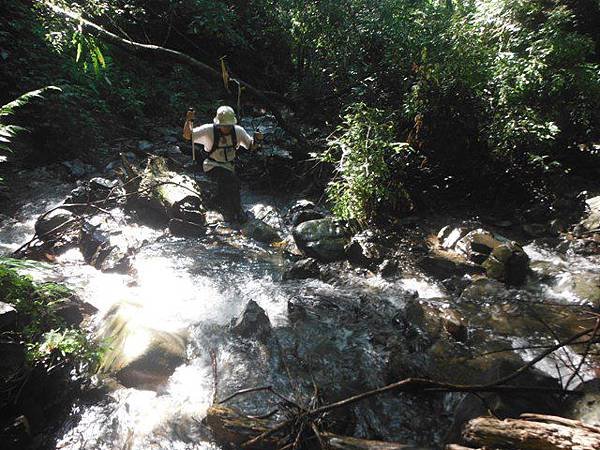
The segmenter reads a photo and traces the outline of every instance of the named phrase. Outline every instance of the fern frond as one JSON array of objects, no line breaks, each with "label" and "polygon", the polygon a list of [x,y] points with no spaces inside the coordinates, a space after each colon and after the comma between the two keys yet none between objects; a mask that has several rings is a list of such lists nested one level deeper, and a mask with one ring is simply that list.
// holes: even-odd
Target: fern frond
[{"label": "fern frond", "polygon": [[16,99],[4,105],[0,106],[0,117],[8,116],[14,114],[16,109],[25,105],[33,99],[36,98],[43,98],[43,94],[49,91],[61,91],[61,89],[55,86],[49,86],[36,90],[28,92],[20,96]]}]

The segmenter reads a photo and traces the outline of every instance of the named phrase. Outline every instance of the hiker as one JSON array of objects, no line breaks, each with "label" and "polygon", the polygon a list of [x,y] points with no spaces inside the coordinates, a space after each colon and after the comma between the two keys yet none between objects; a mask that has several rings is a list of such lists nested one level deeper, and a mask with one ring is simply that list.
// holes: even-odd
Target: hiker
[{"label": "hiker", "polygon": [[240,195],[240,182],[235,174],[234,163],[237,149],[242,146],[249,150],[256,150],[258,142],[262,141],[263,135],[257,132],[251,138],[242,127],[238,125],[234,110],[228,106],[220,106],[217,111],[212,124],[205,124],[193,128],[193,121],[195,116],[194,110],[187,111],[186,120],[183,130],[183,138],[189,141],[192,137],[192,126],[193,130],[193,143],[203,145],[204,149],[208,154],[202,165],[204,172],[217,183],[217,196],[222,207],[222,211],[226,219],[244,222],[246,218],[241,206]]}]

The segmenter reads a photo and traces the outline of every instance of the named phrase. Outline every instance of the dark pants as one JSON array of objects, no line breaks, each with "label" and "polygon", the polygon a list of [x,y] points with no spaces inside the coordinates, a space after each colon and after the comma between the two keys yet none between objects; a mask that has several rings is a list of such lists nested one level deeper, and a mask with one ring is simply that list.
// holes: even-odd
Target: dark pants
[{"label": "dark pants", "polygon": [[217,197],[214,202],[219,205],[219,209],[223,214],[226,219],[239,219],[243,214],[240,197],[240,183],[238,177],[231,171],[220,167],[216,167],[206,173],[208,176],[217,183]]}]

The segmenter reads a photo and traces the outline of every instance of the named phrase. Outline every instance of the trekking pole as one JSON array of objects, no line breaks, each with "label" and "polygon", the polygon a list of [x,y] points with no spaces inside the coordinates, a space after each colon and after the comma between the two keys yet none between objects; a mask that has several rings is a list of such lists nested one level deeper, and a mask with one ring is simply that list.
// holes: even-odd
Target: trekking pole
[{"label": "trekking pole", "polygon": [[192,159],[195,163],[196,162],[196,158],[195,145],[193,135],[193,121],[195,116],[195,112],[193,108],[191,106],[188,111],[188,114],[191,132],[191,137],[192,155]]}]

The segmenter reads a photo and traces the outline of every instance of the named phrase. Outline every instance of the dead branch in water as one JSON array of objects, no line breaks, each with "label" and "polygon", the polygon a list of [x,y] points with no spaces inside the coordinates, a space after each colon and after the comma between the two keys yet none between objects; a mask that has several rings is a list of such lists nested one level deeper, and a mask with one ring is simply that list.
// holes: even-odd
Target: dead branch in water
[{"label": "dead branch in water", "polygon": [[[509,383],[514,380],[547,356],[589,334],[593,334],[586,342],[593,340],[598,327],[593,327],[578,333],[546,349],[539,355],[510,374],[493,382],[485,384],[467,385],[442,382],[421,378],[407,378],[380,388],[369,391],[318,407],[314,396],[307,407],[296,407],[292,410],[289,409],[290,404],[283,404],[287,409],[287,419],[277,423],[272,423],[261,420],[259,424],[252,422],[253,426],[249,426],[246,421],[244,428],[246,438],[237,443],[242,448],[250,449],[261,448],[296,449],[306,440],[318,441],[321,446],[330,444],[326,433],[319,430],[318,426],[328,413],[336,409],[348,407],[367,399],[385,394],[402,392],[414,394],[438,392],[463,392],[467,393],[496,392],[533,392],[578,395],[582,392],[552,388],[510,385]],[[224,428],[218,421],[234,413],[222,404],[236,397],[262,391],[275,392],[271,386],[261,386],[238,391],[225,398],[208,411],[207,422],[218,428]],[[367,449],[384,448],[395,449],[404,448],[402,444],[386,443],[387,447],[371,445],[366,441],[358,440],[362,442],[353,447],[348,444],[336,448],[362,448]],[[245,420],[250,417],[237,414]]]}]

